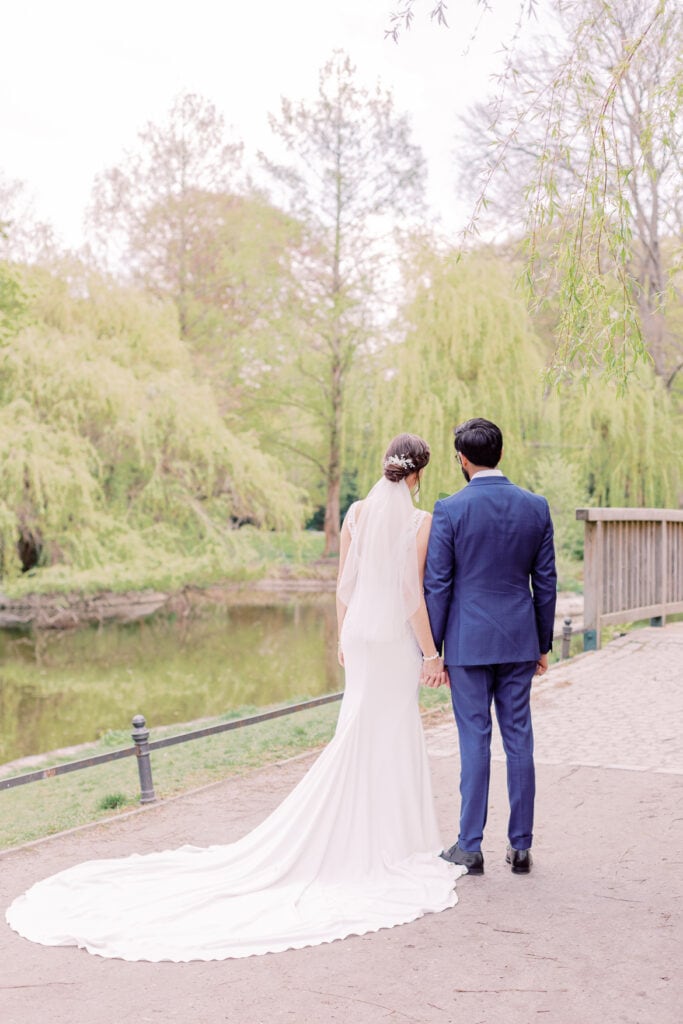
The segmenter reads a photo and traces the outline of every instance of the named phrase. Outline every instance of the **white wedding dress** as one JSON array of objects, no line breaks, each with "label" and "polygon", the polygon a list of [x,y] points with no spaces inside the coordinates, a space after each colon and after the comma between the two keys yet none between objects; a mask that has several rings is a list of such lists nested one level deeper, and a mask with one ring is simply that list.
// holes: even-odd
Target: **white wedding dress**
[{"label": "white wedding dress", "polygon": [[[349,596],[342,636],[347,682],[335,736],[298,785],[264,822],[236,843],[200,848],[188,845],[176,850],[82,863],[38,883],[13,902],[6,914],[7,921],[21,936],[46,945],[76,945],[102,957],[152,961],[221,960],[305,947],[404,923],[456,905],[455,879],[465,871],[439,858],[442,846],[435,816],[427,756],[417,701],[421,656],[405,615],[411,597],[415,537],[422,513],[414,511],[406,483],[392,484],[382,479],[365,501],[361,520],[381,540],[371,559],[364,560],[362,546],[373,538],[355,526],[354,510],[350,511],[351,546],[339,592]],[[388,573],[376,564],[389,557],[393,569]],[[370,562],[374,577],[369,583],[363,572]]]}]

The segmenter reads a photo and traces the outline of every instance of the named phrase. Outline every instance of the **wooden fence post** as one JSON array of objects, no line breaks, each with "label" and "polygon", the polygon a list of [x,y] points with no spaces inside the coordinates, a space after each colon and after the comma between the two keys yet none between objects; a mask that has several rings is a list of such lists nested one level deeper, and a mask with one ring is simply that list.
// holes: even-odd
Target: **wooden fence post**
[{"label": "wooden fence post", "polygon": [[661,614],[650,618],[650,626],[663,627],[666,621],[666,606],[668,594],[668,567],[667,522],[663,520],[660,525],[659,536],[659,550],[658,569],[659,579],[658,596],[662,606]]},{"label": "wooden fence post", "polygon": [[578,509],[576,513],[577,519],[585,518],[584,559],[584,651],[597,649],[600,644],[600,596],[601,574],[600,570],[602,557],[601,546],[601,523],[590,521],[583,514],[588,510]]}]

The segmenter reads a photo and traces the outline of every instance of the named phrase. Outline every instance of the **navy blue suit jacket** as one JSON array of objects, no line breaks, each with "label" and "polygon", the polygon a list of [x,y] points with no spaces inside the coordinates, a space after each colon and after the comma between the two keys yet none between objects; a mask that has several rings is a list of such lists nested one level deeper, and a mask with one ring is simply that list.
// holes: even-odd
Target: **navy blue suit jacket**
[{"label": "navy blue suit jacket", "polygon": [[465,488],[435,504],[426,562],[424,586],[427,607],[437,650],[443,645],[446,664],[467,666],[533,661],[552,647],[557,582],[551,517],[547,500],[514,485],[504,476],[480,477],[476,474]]}]

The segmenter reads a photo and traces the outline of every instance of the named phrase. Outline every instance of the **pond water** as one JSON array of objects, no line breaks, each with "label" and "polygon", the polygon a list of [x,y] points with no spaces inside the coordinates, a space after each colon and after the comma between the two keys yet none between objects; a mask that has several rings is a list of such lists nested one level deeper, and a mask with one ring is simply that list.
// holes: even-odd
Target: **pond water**
[{"label": "pond water", "polygon": [[110,624],[65,631],[0,631],[0,763],[100,738],[109,731],[129,731],[133,714],[143,713],[150,728],[223,714],[244,706],[255,707],[333,692],[343,687],[343,674],[336,661],[336,627],[334,594],[307,594],[283,597],[258,593],[196,597],[183,614],[159,614],[130,625]]}]

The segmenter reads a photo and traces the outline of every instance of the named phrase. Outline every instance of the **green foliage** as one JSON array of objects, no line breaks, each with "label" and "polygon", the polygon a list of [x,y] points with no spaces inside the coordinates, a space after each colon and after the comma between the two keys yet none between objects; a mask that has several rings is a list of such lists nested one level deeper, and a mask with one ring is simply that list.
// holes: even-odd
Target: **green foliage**
[{"label": "green foliage", "polygon": [[[295,465],[289,452],[315,448],[320,440],[320,423],[293,393],[302,380],[294,374],[309,345],[308,321],[314,318],[302,314],[299,293],[302,251],[300,223],[277,208],[255,189],[236,184],[235,173],[241,148],[227,140],[224,121],[212,103],[196,95],[178,96],[164,121],[147,124],[139,134],[135,148],[96,179],[89,221],[96,249],[110,265],[125,266],[128,279],[175,310],[181,337],[189,343],[194,370],[212,386],[225,422],[239,434],[254,432],[260,449],[276,456],[295,486],[314,491],[319,484],[319,467]],[[305,246],[306,258],[318,248],[318,238]]]},{"label": "green foliage", "polygon": [[0,344],[15,335],[25,321],[26,315],[26,296],[15,270],[12,266],[0,260]]},{"label": "green foliage", "polygon": [[88,221],[95,244],[108,260],[115,263],[123,255],[135,281],[165,295],[171,294],[177,303],[181,334],[186,335],[185,297],[191,286],[192,261],[185,258],[196,246],[202,224],[197,219],[196,197],[229,194],[241,157],[242,145],[229,140],[224,119],[212,102],[196,94],[182,93],[175,98],[165,118],[159,123],[148,122],[138,134],[136,147],[125,154],[119,165],[107,169],[96,178]]},{"label": "green foliage", "polygon": [[356,436],[361,492],[380,475],[382,454],[391,437],[404,430],[424,436],[432,450],[432,462],[423,480],[423,505],[430,508],[440,491],[450,493],[464,482],[454,459],[452,428],[472,416],[483,416],[501,424],[505,437],[504,469],[521,484],[527,479],[527,444],[538,438],[544,430],[542,385],[543,347],[532,326],[522,298],[514,290],[513,276],[501,262],[482,256],[461,259],[457,253],[441,255],[422,249],[407,264],[414,296],[405,313],[405,340],[386,347],[383,353],[383,373],[368,401],[373,421],[364,423],[357,414],[352,433]]},{"label": "green foliage", "polygon": [[144,530],[141,539],[129,530],[123,533],[124,545],[117,562],[114,556],[86,569],[64,563],[44,565],[3,581],[3,592],[14,599],[30,594],[66,594],[74,592],[90,594],[106,591],[123,592],[148,588],[168,592],[176,591],[188,585],[203,586],[223,581],[246,582],[285,571],[287,575],[317,578],[317,569],[309,564],[321,558],[323,547],[323,534],[311,530],[282,532],[247,526],[231,530],[221,546],[202,542],[195,537],[179,537],[171,526],[162,523]]},{"label": "green foliage", "polygon": [[405,312],[405,339],[382,350],[382,375],[367,361],[367,378],[360,391],[348,433],[351,450],[348,461],[358,467],[361,494],[380,476],[382,454],[391,436],[405,430],[423,435],[432,448],[432,461],[423,479],[422,507],[431,508],[436,497],[465,485],[453,455],[452,430],[458,422],[479,414],[500,424],[506,441],[501,468],[516,483],[548,496],[556,529],[557,547],[566,578],[573,576],[570,564],[582,556],[583,525],[575,520],[575,509],[589,505],[677,507],[683,488],[683,421],[678,400],[648,365],[640,368],[625,391],[596,371],[579,386],[566,381],[560,393],[543,386],[544,357],[550,346],[544,345],[514,284],[514,270],[493,252],[461,257],[456,253],[440,255],[422,247],[406,265],[407,282],[414,295]]},{"label": "green foliage", "polygon": [[547,379],[563,387],[568,377],[590,379],[597,371],[616,381],[622,391],[641,361],[651,359],[659,376],[669,385],[681,369],[681,335],[671,320],[682,301],[675,281],[681,270],[681,165],[679,155],[683,133],[683,96],[680,55],[683,44],[683,11],[678,0],[577,0],[571,4],[554,0],[555,30],[533,39],[532,28],[519,33],[523,43],[509,47],[493,101],[475,106],[467,122],[470,139],[463,147],[463,187],[476,187],[474,223],[492,216],[494,226],[525,238],[526,279],[533,306],[555,316],[554,354]]},{"label": "green foliage", "polygon": [[263,157],[264,164],[285,197],[288,211],[302,226],[302,248],[293,262],[292,307],[288,320],[282,322],[273,358],[267,360],[272,404],[279,389],[279,406],[284,406],[290,422],[283,424],[283,446],[310,460],[318,469],[320,482],[324,487],[326,554],[338,552],[345,420],[354,381],[354,365],[377,331],[387,288],[386,232],[399,220],[409,223],[422,209],[425,167],[420,149],[412,142],[408,118],[395,110],[391,94],[378,89],[371,91],[361,86],[350,58],[337,50],[320,71],[317,96],[310,103],[294,102],[283,97],[279,117],[270,117],[270,126],[286,158],[282,164]]},{"label": "green foliage", "polygon": [[239,422],[260,425],[249,406],[260,377],[276,361],[273,324],[281,318],[290,280],[290,265],[301,227],[252,188],[238,187],[234,178],[242,147],[227,140],[224,121],[212,103],[197,95],[179,95],[163,122],[149,124],[139,133],[136,148],[97,178],[88,223],[98,251],[109,263],[122,264],[116,253],[123,252],[127,278],[158,299],[174,305],[181,337],[190,343],[194,365],[215,391],[223,414]]},{"label": "green foliage", "polygon": [[16,546],[19,538],[30,550],[23,560],[24,569],[37,562],[86,570],[113,564],[162,562],[169,554],[212,560],[225,567],[240,547],[233,527],[246,522],[272,529],[291,529],[300,525],[302,510],[299,492],[286,481],[278,464],[259,450],[251,438],[226,428],[212,390],[195,376],[188,348],[179,338],[173,308],[70,266],[64,276],[35,272],[34,324],[22,330],[5,356],[4,381],[6,404],[0,411],[0,546],[2,574],[14,576],[23,568]]},{"label": "green foliage", "polygon": [[624,0],[617,5],[585,0],[573,10],[562,11],[569,39],[569,54],[552,84],[557,106],[544,112],[547,126],[557,135],[554,142],[574,173],[574,189],[561,186],[556,162],[540,167],[531,194],[532,253],[535,235],[542,236],[553,220],[561,224],[558,243],[553,248],[560,291],[559,343],[553,366],[555,377],[572,367],[590,368],[596,364],[622,388],[641,359],[648,353],[658,374],[666,381],[680,369],[680,338],[675,346],[664,322],[671,297],[666,293],[672,276],[680,266],[680,252],[671,262],[666,253],[665,236],[680,232],[681,167],[678,152],[683,134],[683,96],[680,61],[683,38],[683,14],[677,0]]},{"label": "green foliage", "polygon": [[[579,504],[679,504],[681,496],[681,366],[680,171],[681,95],[678,53],[683,21],[672,1],[560,4],[568,37],[507,68],[510,104],[498,102],[492,124],[503,150],[494,157],[482,206],[492,198],[492,171],[506,170],[499,198],[512,212],[501,224],[519,235],[524,221],[513,196],[522,196],[528,231],[528,283],[539,302],[531,315],[510,250],[436,251],[433,241],[414,242],[405,256],[402,294],[389,267],[398,250],[385,234],[395,219],[420,209],[424,166],[405,117],[395,111],[390,94],[362,89],[349,58],[337,52],[321,71],[318,95],[308,104],[283,100],[279,117],[270,119],[284,163],[263,159],[288,212],[236,181],[241,146],[229,142],[218,110],[199,96],[179,96],[164,123],[141,131],[138,149],[98,178],[90,223],[137,287],[124,286],[70,261],[49,269],[0,262],[0,566],[4,590],[127,588],[141,582],[160,587],[262,573],[267,565],[287,563],[301,521],[325,528],[325,553],[335,552],[340,510],[378,478],[384,446],[403,429],[424,434],[433,450],[421,497],[425,506],[464,483],[453,459],[452,427],[473,414],[499,421],[506,439],[503,468],[514,481],[549,494],[563,558],[581,551],[574,509]],[[633,366],[644,337],[653,365]]]},{"label": "green foliage", "polygon": [[97,811],[103,811],[115,809],[134,803],[135,800],[119,792],[107,794],[98,800],[96,807]]},{"label": "green foliage", "polygon": [[683,419],[679,405],[650,366],[643,366],[632,379],[626,391],[622,394],[615,384],[594,378],[584,387],[566,388],[560,397],[561,420],[566,442],[577,446],[577,457],[581,470],[582,489],[588,496],[590,505],[620,507],[678,507],[683,487],[683,467],[680,456],[683,445]]},{"label": "green foliage", "polygon": [[542,493],[548,500],[555,529],[555,545],[557,555],[568,562],[582,561],[583,549],[584,523],[575,519],[575,508],[588,506],[589,501],[582,478],[582,467],[557,450],[551,454],[541,455],[533,464],[533,473],[529,482],[531,489],[538,493]]},{"label": "green foliage", "polygon": [[[390,26],[385,31],[385,36],[390,38],[397,43],[403,30],[410,30],[414,17],[414,7],[416,0],[402,0],[400,8],[389,12]],[[447,27],[446,13],[448,5],[447,0],[436,0],[429,13],[432,21]],[[477,0],[477,2],[489,8],[488,0]],[[528,0],[531,5],[536,0]]]}]

